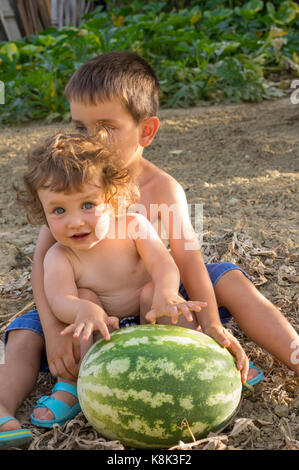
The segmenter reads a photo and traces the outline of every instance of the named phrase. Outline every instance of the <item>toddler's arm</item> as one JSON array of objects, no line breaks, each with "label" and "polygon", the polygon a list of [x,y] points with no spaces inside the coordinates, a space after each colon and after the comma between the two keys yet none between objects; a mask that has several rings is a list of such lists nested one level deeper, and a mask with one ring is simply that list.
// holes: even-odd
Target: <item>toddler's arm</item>
[{"label": "toddler's arm", "polygon": [[80,356],[80,350],[78,342],[70,338],[63,338],[58,334],[65,325],[59,321],[52,312],[46,297],[44,289],[44,272],[43,263],[45,255],[50,247],[56,242],[47,226],[42,225],[37,241],[34,253],[31,277],[32,288],[36,306],[40,317],[45,337],[46,350],[49,367],[52,375],[62,377],[68,380],[74,380],[78,374],[78,363]]},{"label": "toddler's arm", "polygon": [[196,301],[187,301],[178,294],[180,279],[179,271],[173,259],[148,220],[143,216],[139,214],[131,215],[131,221],[128,225],[128,234],[135,242],[136,248],[145,265],[147,270],[151,276],[154,288],[153,300],[151,310],[146,314],[146,318],[150,323],[155,323],[156,319],[163,316],[172,316],[172,323],[177,323],[179,314],[183,314],[188,321],[192,321],[193,317],[190,310],[199,311],[206,306],[206,302]]},{"label": "toddler's arm", "polygon": [[47,252],[56,242],[47,226],[43,225],[41,228],[37,241],[34,253],[31,275],[31,280],[34,297],[37,308],[43,328],[44,333],[47,334],[48,326],[58,322],[50,310],[44,290],[44,273],[43,264],[44,258]]},{"label": "toddler's arm", "polygon": [[61,334],[64,335],[73,332],[73,337],[78,338],[83,333],[82,340],[87,341],[94,330],[99,330],[106,340],[110,339],[108,325],[112,326],[117,328],[115,317],[109,317],[100,306],[88,300],[78,298],[78,292],[75,280],[73,267],[63,248],[58,245],[54,245],[47,253],[44,260],[44,283],[46,295],[51,308],[55,316],[64,323],[70,325],[62,330]]}]

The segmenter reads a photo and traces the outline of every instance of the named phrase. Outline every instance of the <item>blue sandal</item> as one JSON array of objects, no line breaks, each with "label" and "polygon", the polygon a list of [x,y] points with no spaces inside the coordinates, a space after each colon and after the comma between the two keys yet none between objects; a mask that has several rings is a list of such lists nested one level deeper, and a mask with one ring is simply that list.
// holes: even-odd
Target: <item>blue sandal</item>
[{"label": "blue sandal", "polygon": [[[72,408],[64,402],[60,400],[56,400],[53,396],[42,396],[37,402],[36,408],[41,407],[45,407],[49,409],[54,415],[54,419],[50,420],[42,420],[37,418],[31,413],[31,423],[36,426],[50,428],[56,423],[62,425],[67,421],[72,419],[76,417],[81,410],[79,402],[75,404]],[[52,394],[59,390],[67,392],[78,398],[77,394],[77,390],[76,386],[63,382],[57,382],[53,389]]]},{"label": "blue sandal", "polygon": [[[249,362],[249,368],[251,368],[255,369],[259,372],[258,375],[247,381],[246,384],[253,386],[257,384],[263,380],[264,376],[263,372],[259,369],[251,362]],[[243,391],[247,389],[246,386],[243,385],[242,388]]]},{"label": "blue sandal", "polygon": [[[8,449],[14,447],[19,448],[29,444],[33,437],[31,431],[28,429],[19,429],[17,430],[0,432],[0,450]],[[7,417],[0,418],[0,426],[11,420],[15,420],[16,418],[9,416],[5,416]]]}]

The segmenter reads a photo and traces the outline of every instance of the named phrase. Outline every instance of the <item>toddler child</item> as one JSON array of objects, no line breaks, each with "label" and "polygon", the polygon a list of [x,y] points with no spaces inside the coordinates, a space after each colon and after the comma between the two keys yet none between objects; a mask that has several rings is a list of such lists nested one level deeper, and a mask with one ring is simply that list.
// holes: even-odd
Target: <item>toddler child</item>
[{"label": "toddler child", "polygon": [[[25,205],[30,219],[46,223],[56,242],[48,251],[44,260],[44,287],[48,302],[55,316],[62,322],[69,325],[61,331],[62,336],[71,332],[75,338],[82,338],[81,358],[90,346],[93,332],[99,332],[106,340],[110,340],[109,327],[116,328],[140,315],[140,323],[153,322],[166,315],[172,317],[173,324],[177,322],[179,314],[183,314],[189,323],[194,321],[190,310],[200,311],[206,303],[198,301],[187,301],[179,295],[180,276],[173,259],[150,223],[143,215],[125,212],[136,199],[138,192],[127,169],[119,169],[113,161],[113,156],[98,140],[74,134],[68,135],[58,134],[29,154],[28,170],[24,178],[26,190],[19,194],[19,201]],[[49,397],[39,402],[39,406],[47,406],[55,414],[55,422],[62,423],[76,415],[78,411],[78,402],[73,406],[71,411],[60,404],[64,410],[57,409],[59,401]],[[39,421],[32,415],[31,420],[34,425],[51,426],[54,420]]]},{"label": "toddler child", "polygon": [[[23,198],[29,214],[35,214],[47,224],[56,242],[47,252],[44,262],[44,283],[46,296],[53,312],[63,323],[70,324],[61,334],[73,333],[87,341],[93,331],[99,330],[106,341],[110,339],[108,325],[117,328],[119,319],[140,315],[141,325],[147,320],[152,322],[165,315],[171,316],[175,324],[181,312],[191,323],[193,319],[190,309],[200,311],[205,302],[187,301],[178,294],[180,279],[179,272],[171,256],[147,219],[143,215],[125,212],[133,203],[138,192],[130,178],[128,170],[117,168],[109,151],[97,140],[73,134],[69,135],[58,134],[30,154],[28,171],[24,178],[30,198]],[[78,297],[78,289],[90,289],[90,295],[94,294],[95,303]],[[152,299],[147,295],[152,290]]]}]

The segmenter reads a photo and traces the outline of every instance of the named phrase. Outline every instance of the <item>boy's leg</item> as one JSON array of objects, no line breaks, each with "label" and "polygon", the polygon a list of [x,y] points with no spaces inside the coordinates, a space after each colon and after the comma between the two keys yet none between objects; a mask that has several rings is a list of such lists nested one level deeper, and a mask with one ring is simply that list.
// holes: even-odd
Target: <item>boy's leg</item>
[{"label": "boy's leg", "polygon": [[[14,416],[17,410],[34,388],[36,384],[40,368],[41,353],[44,346],[44,340],[39,334],[33,331],[24,329],[19,329],[10,331],[5,349],[5,364],[0,364],[0,417],[9,416]],[[18,429],[22,426],[17,420],[11,420],[4,424],[0,428],[0,432]]]},{"label": "boy's leg", "polygon": [[[56,399],[64,402],[72,408],[78,400],[75,396],[69,393],[62,390],[59,390],[54,393],[50,395]],[[33,410],[33,414],[37,419],[46,420],[51,420],[55,418],[51,410],[46,407],[38,407]],[[89,300],[102,306],[98,297],[94,292],[88,289],[78,289],[78,296],[82,299]],[[81,341],[80,343],[81,357],[80,362],[92,344],[92,339],[89,341]],[[57,381],[60,382],[68,383],[72,385],[76,385],[76,382],[71,381],[58,377]]]},{"label": "boy's leg", "polygon": [[299,376],[299,365],[293,358],[295,345],[299,343],[299,337],[295,330],[280,311],[255,288],[251,281],[247,279],[241,271],[237,270],[231,270],[226,273],[219,279],[214,288],[218,306],[225,306],[230,312],[240,327],[249,338],[285,364]]}]

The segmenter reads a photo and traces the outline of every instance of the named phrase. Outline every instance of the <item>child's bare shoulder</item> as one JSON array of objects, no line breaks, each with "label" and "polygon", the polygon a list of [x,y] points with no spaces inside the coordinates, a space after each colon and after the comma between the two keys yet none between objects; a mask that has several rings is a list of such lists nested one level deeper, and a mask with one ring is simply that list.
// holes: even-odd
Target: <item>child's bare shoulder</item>
[{"label": "child's bare shoulder", "polygon": [[126,214],[126,221],[128,230],[128,234],[131,227],[139,227],[140,229],[144,228],[144,229],[148,230],[152,225],[145,215],[135,212],[130,212]]},{"label": "child's bare shoulder", "polygon": [[126,225],[126,234],[129,240],[135,240],[140,237],[146,239],[149,237],[157,238],[157,234],[149,221],[144,215],[136,212],[130,212],[123,215],[118,218],[118,224],[124,222]]},{"label": "child's bare shoulder", "polygon": [[60,262],[64,260],[67,261],[67,260],[71,262],[71,255],[70,250],[66,247],[57,242],[55,244],[50,247],[46,254],[44,259],[44,263],[48,264],[49,263],[53,263]]},{"label": "child's bare shoulder", "polygon": [[185,197],[184,191],[182,185],[172,176],[165,171],[150,162],[147,162],[147,166],[148,172],[149,177],[147,182],[143,189],[144,192],[147,192],[152,202],[159,203],[159,204],[166,203],[170,204],[176,202],[183,197]]}]

